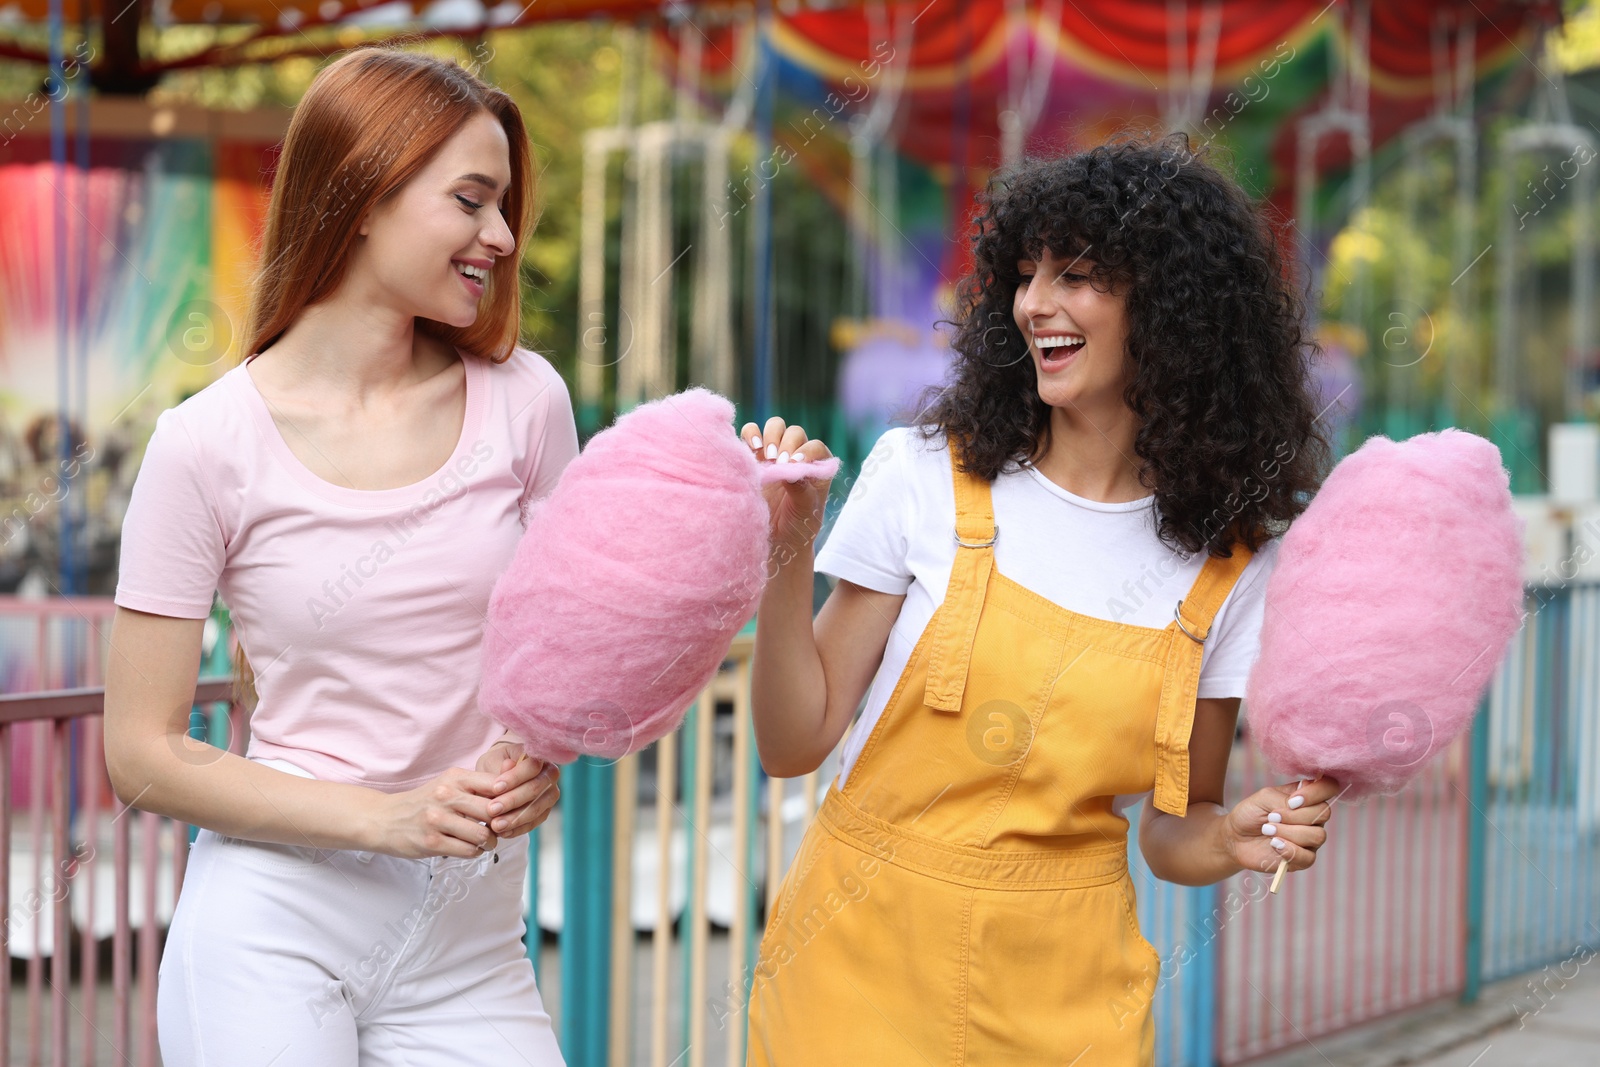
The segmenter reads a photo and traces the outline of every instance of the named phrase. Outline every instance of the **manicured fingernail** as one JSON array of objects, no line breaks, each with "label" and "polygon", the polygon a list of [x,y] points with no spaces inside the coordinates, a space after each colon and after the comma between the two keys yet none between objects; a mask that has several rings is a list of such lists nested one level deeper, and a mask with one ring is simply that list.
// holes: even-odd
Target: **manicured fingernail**
[{"label": "manicured fingernail", "polygon": [[1272,847],[1280,851],[1284,850],[1287,846],[1284,840],[1280,838],[1274,837],[1271,842]]},{"label": "manicured fingernail", "polygon": [[767,459],[775,459],[778,451],[776,444],[770,444],[766,446],[765,455]]},{"label": "manicured fingernail", "polygon": [[1275,824],[1279,823],[1283,820],[1281,814],[1277,812],[1270,812],[1267,817],[1269,822]]},{"label": "manicured fingernail", "polygon": [[1267,823],[1262,825],[1262,833],[1269,836],[1277,834],[1278,830],[1276,826],[1271,823]]},{"label": "manicured fingernail", "polygon": [[761,437],[754,435],[750,438],[749,442],[752,448],[758,450],[761,448]]},{"label": "manicured fingernail", "polygon": [[1289,799],[1288,806],[1291,809],[1299,809],[1305,802],[1305,798],[1301,794],[1296,794]]},{"label": "manicured fingernail", "polygon": [[501,802],[495,801],[489,806],[492,814],[498,814],[503,810],[503,806]]},{"label": "manicured fingernail", "polygon": [[778,462],[788,462],[791,453],[783,451],[778,454],[777,459]]}]

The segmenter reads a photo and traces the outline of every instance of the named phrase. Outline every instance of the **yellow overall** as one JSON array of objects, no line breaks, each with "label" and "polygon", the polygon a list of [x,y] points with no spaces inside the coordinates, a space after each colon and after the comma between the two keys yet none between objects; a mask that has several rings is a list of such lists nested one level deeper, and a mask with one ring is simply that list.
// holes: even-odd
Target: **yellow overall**
[{"label": "yellow overall", "polygon": [[749,1002],[748,1064],[758,1067],[911,1067],[915,1065],[1145,1067],[1154,1063],[1153,999],[1161,958],[1140,932],[1127,857],[1127,819],[1112,809],[1114,796],[1151,790],[1157,809],[1182,816],[1188,808],[1188,754],[1203,643],[1216,612],[1252,554],[1238,545],[1229,559],[1209,557],[1166,628],[1116,623],[1066,610],[994,569],[995,528],[988,482],[961,471],[953,454],[958,548],[947,593],[921,637],[842,790],[831,784],[781,886],[760,947]]}]

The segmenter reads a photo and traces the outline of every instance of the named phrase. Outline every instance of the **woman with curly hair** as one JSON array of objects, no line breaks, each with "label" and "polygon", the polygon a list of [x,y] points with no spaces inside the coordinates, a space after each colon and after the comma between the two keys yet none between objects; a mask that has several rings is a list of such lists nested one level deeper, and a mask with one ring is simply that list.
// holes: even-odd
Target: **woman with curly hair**
[{"label": "woman with curly hair", "polygon": [[[975,268],[960,286],[953,376],[910,425],[883,433],[818,554],[811,551],[828,484],[812,480],[769,489],[779,566],[758,611],[752,696],[759,752],[768,773],[789,778],[818,768],[866,701],[823,802],[781,886],[757,959],[750,1002],[750,1064],[1152,1064],[1159,954],[1140,932],[1127,858],[1127,807],[1143,799],[1138,844],[1154,875],[1179,884],[1210,885],[1243,870],[1312,865],[1339,785],[1330,779],[1265,788],[1227,810],[1221,801],[1241,696],[1257,650],[1265,584],[1282,530],[1303,508],[1325,469],[1329,450],[1316,425],[1304,309],[1265,217],[1232,180],[1176,135],[1162,140],[1125,139],[1061,158],[1029,160],[990,186],[975,224]],[[824,458],[828,447],[776,418],[740,432],[764,461]],[[840,579],[813,623],[810,608],[814,568]]]}]

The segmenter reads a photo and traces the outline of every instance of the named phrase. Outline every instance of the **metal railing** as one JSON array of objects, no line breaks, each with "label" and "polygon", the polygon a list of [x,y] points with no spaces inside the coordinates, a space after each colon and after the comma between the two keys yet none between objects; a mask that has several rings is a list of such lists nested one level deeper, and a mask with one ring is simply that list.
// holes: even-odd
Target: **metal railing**
[{"label": "metal railing", "polygon": [[[156,1064],[155,996],[161,939],[182,886],[189,837],[186,825],[117,803],[107,778],[102,743],[103,688],[86,687],[45,693],[0,695],[0,854],[0,912],[6,916],[3,938],[8,965],[0,968],[0,1048],[8,1049],[8,1063],[22,1064],[71,1063],[74,1043],[82,1064],[124,1062],[143,1067]],[[15,1032],[10,960],[26,958],[25,1034]],[[111,1005],[109,1026],[100,1009],[100,943],[108,935],[111,941]],[[196,689],[197,704],[227,699],[228,681],[206,680]],[[27,754],[27,778],[14,774],[22,754]],[[19,876],[28,890],[15,899],[12,889]],[[44,1023],[45,986],[49,989],[48,1031]],[[18,805],[14,792],[20,784],[27,798]],[[73,973],[73,942],[77,942],[78,968]]]},{"label": "metal railing", "polygon": [[[1600,885],[1594,872],[1600,820],[1600,584],[1529,592],[1529,617],[1496,675],[1474,730],[1433,761],[1404,794],[1338,807],[1330,844],[1312,870],[1289,875],[1277,896],[1266,895],[1267,874],[1248,872],[1207,888],[1180,887],[1153,879],[1129,838],[1141,924],[1165,960],[1154,995],[1159,1063],[1175,1067],[1235,1063],[1446,998],[1475,999],[1480,983],[1562,964],[1600,935]],[[537,966],[542,929],[558,932],[560,966],[539,978],[570,1064],[699,1067],[744,1062],[744,1002],[767,907],[837,764],[837,750],[816,773],[794,781],[765,777],[755,754],[749,696],[751,634],[745,632],[675,734],[614,764],[584,759],[563,769],[563,801],[532,843],[528,882],[528,946]],[[98,687],[110,603],[0,601],[1,653],[14,676],[48,684],[70,676],[90,685],[0,697],[0,897],[9,957],[25,961],[24,988],[13,993],[10,968],[0,968],[0,1042],[14,1063],[155,1063],[155,975],[162,938],[181,887],[191,827],[116,803],[104,772]],[[197,689],[193,733],[240,752],[247,727],[223,677],[206,677]],[[1273,780],[1245,732],[1230,761],[1228,803]],[[110,939],[110,1006],[99,1001],[101,943]]]},{"label": "metal railing", "polygon": [[1477,909],[1482,932],[1480,979],[1490,981],[1544,968],[1583,948],[1600,946],[1600,882],[1596,876],[1600,827],[1600,745],[1596,736],[1600,711],[1600,586],[1590,584],[1544,591],[1527,598],[1528,619],[1492,685],[1474,753],[1477,768],[1473,829],[1481,855],[1482,897]]}]

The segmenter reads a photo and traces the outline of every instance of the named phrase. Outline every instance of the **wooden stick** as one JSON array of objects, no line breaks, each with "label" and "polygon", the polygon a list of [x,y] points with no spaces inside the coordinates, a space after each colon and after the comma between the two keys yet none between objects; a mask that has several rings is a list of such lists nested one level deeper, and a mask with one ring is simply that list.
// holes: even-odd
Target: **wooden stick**
[{"label": "wooden stick", "polygon": [[[1279,864],[1272,882],[1269,888],[1269,892],[1273,894],[1277,893],[1281,882],[1286,872],[1289,860],[1285,857]],[[1295,792],[1298,793],[1305,783],[1303,779],[1299,779],[1297,783]]]}]

